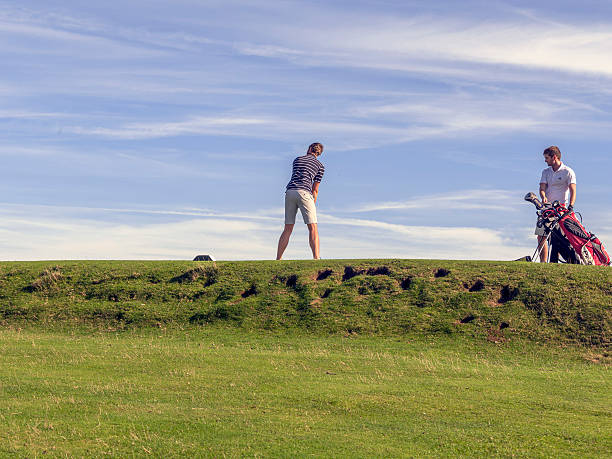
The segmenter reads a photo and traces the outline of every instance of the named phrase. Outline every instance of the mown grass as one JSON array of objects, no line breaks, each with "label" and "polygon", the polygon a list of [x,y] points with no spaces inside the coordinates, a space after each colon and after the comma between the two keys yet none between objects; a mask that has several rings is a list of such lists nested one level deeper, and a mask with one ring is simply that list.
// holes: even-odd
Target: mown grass
[{"label": "mown grass", "polygon": [[412,260],[326,260],[322,261],[268,262],[227,262],[214,264],[205,262],[52,262],[0,263],[0,322],[5,324],[96,323],[121,328],[175,324],[228,324],[246,330],[298,330],[321,334],[399,335],[434,334],[463,335],[500,341],[517,336],[537,341],[569,342],[608,347],[612,341],[612,274],[611,268],[564,265],[545,265],[515,262],[479,262]]},{"label": "mown grass", "polygon": [[98,457],[107,455],[115,457],[257,457],[608,457],[612,447],[612,380],[609,366],[585,360],[585,348],[546,346],[516,340],[502,345],[463,337],[441,335],[421,338],[315,336],[311,334],[254,332],[219,326],[158,329],[141,328],[124,331],[106,331],[62,326],[53,329],[4,327],[0,332],[0,456]]}]

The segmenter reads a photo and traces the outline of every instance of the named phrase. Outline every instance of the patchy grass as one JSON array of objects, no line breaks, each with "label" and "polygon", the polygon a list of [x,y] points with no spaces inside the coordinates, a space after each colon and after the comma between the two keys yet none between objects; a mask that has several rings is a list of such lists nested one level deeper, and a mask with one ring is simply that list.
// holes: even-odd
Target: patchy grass
[{"label": "patchy grass", "polygon": [[22,325],[55,323],[100,324],[120,328],[225,322],[245,330],[296,330],[319,334],[402,336],[441,334],[502,341],[524,337],[538,342],[575,343],[599,347],[609,346],[612,341],[612,277],[610,268],[568,265],[544,265],[532,263],[413,260],[326,260],[322,261],[244,262],[141,262],[117,261],[0,263],[0,323]]}]

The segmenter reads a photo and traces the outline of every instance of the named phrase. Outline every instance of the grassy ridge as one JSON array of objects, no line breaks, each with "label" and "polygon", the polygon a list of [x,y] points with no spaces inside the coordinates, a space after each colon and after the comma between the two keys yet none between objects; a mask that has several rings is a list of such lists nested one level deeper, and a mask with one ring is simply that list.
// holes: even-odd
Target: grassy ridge
[{"label": "grassy ridge", "polygon": [[488,262],[409,260],[327,260],[323,261],[245,262],[148,262],[114,261],[62,262],[0,262],[0,320],[4,323],[98,323],[118,328],[170,324],[191,325],[230,324],[249,330],[302,330],[313,333],[401,335],[410,334],[456,334],[481,337],[498,342],[514,337],[605,346],[612,342],[612,272],[609,268],[563,265],[545,265],[515,262]]}]

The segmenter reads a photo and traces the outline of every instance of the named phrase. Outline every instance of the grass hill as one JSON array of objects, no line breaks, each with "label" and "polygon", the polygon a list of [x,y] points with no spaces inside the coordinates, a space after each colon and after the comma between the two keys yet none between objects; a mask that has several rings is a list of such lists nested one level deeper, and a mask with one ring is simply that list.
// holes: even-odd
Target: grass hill
[{"label": "grass hill", "polygon": [[612,342],[612,273],[611,268],[511,262],[405,260],[326,260],[316,261],[185,262],[181,261],[108,261],[0,262],[0,321],[5,324],[96,324],[119,328],[166,325],[201,326],[224,324],[250,330],[297,330],[317,334],[368,335],[457,334],[500,342],[516,337],[538,341],[569,342],[606,347]]}]

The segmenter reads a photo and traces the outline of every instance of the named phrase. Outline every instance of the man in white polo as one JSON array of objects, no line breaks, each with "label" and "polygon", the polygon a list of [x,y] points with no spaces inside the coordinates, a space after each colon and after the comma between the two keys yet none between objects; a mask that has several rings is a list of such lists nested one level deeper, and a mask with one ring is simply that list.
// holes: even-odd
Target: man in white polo
[{"label": "man in white polo", "polygon": [[[543,151],[544,160],[549,167],[543,170],[541,178],[539,191],[541,199],[543,203],[553,203],[555,200],[567,205],[569,196],[569,210],[573,210],[576,198],[576,177],[573,170],[561,162],[561,152],[557,146],[551,146]],[[546,263],[548,259],[548,246],[545,242],[546,238],[543,228],[536,227],[535,233],[538,237],[538,247],[541,247],[540,254],[540,262]]]},{"label": "man in white polo", "polygon": [[280,260],[288,244],[295,222],[298,208],[300,209],[304,222],[308,226],[309,234],[309,242],[314,259],[319,259],[319,239],[315,204],[318,196],[319,186],[324,174],[324,166],[317,158],[322,154],[324,146],[320,143],[313,143],[309,147],[305,155],[294,158],[291,178],[286,188],[285,199],[285,226],[279,240],[276,259]]}]

